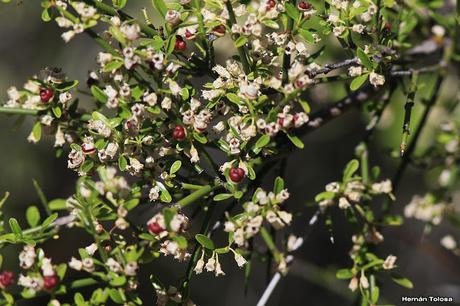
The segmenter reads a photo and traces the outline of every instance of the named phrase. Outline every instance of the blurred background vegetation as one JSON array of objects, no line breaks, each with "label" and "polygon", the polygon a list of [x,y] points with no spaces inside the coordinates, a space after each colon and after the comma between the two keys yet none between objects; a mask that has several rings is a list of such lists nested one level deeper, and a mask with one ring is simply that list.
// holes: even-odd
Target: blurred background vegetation
[{"label": "blurred background vegetation", "polygon": [[[80,35],[66,45],[60,37],[61,32],[54,23],[42,23],[38,1],[24,1],[16,4],[0,6],[0,101],[6,98],[6,90],[10,85],[20,86],[31,76],[45,67],[61,67],[71,79],[79,79],[83,90],[88,71],[95,67],[95,57],[99,49],[88,37]],[[28,144],[26,139],[31,127],[31,121],[27,120],[21,127],[16,125],[16,117],[1,116],[0,121],[0,194],[8,190],[11,194],[6,206],[6,217],[14,216],[23,221],[26,207],[33,204],[39,206],[39,200],[33,186],[33,178],[38,181],[48,198],[64,198],[73,193],[76,173],[67,169],[65,157],[54,158],[53,139],[48,139],[37,145]],[[338,179],[344,166],[353,156],[355,147],[363,138],[366,119],[359,111],[354,110],[306,137],[304,150],[295,152],[288,158],[285,176],[291,196],[288,205],[289,209],[299,214],[294,225],[294,232],[300,236],[315,209],[306,207],[328,182]],[[335,268],[349,266],[348,252],[351,246],[351,230],[342,221],[342,216],[338,214],[334,217],[334,245],[330,242],[329,233],[320,222],[314,227],[310,236],[297,256],[288,276],[282,280],[271,299],[269,305],[353,305],[354,297],[347,287],[347,283],[335,279]],[[415,289],[407,290],[388,281],[382,288],[383,299],[389,303],[399,305],[401,296],[435,295],[450,296],[460,302],[460,260],[439,245],[439,240],[449,228],[441,226],[428,235],[424,235],[424,224],[409,220],[403,226],[384,231],[385,241],[376,251],[383,256],[393,254],[398,256],[398,265],[402,267],[401,272],[415,283]],[[243,271],[235,271],[235,265],[229,260],[222,263],[227,276],[216,279],[213,275],[205,274],[194,277],[192,287],[192,298],[199,305],[254,305],[266,286],[267,278],[266,264],[256,264],[246,295],[244,291]],[[391,177],[397,165],[397,158],[392,157],[392,151],[398,150],[401,132],[404,98],[401,91],[394,95],[391,108],[386,110],[377,136],[372,142],[370,157],[373,165],[379,164],[382,168],[383,177]],[[50,241],[43,247],[56,264],[66,261],[77,254],[77,247],[85,247],[91,241],[83,233],[67,229],[58,241]],[[399,213],[414,193],[422,193],[429,182],[420,172],[410,169],[405,175],[393,211]],[[337,83],[332,85],[320,85],[308,94],[313,108],[318,108],[323,101],[333,102],[345,94],[344,87]],[[176,275],[183,275],[186,265],[172,265],[170,259],[160,259],[145,274],[151,272],[157,273],[166,282],[177,283]],[[437,107],[433,111],[420,143],[419,150],[423,150],[432,140],[433,130],[445,115],[442,107]],[[445,84],[441,99],[444,104],[452,99],[453,91],[458,85],[458,80],[452,75]],[[4,268],[16,269],[18,248],[10,247],[4,255]],[[144,297],[153,305],[154,297],[150,287],[141,287]],[[331,51],[326,62],[343,57],[338,48]],[[413,124],[423,108],[421,103],[416,103]],[[427,91],[431,85],[430,75],[424,78]],[[224,41],[218,49],[216,54],[222,54],[226,46]],[[36,301],[29,305],[46,305],[46,300]],[[136,7],[130,7],[132,15],[139,15]],[[423,96],[423,88],[417,96]]]}]

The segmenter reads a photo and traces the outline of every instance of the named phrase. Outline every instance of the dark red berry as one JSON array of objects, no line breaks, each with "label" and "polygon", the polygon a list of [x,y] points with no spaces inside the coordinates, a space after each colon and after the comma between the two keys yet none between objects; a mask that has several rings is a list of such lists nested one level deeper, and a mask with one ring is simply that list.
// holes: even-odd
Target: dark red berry
[{"label": "dark red berry", "polygon": [[298,4],[298,8],[301,10],[307,10],[311,9],[312,5],[310,3],[303,1]]},{"label": "dark red berry", "polygon": [[237,167],[238,168],[231,168],[229,172],[229,176],[231,180],[235,183],[239,183],[240,182],[244,179],[245,175],[245,171],[241,168]]},{"label": "dark red berry", "polygon": [[52,99],[53,95],[54,94],[52,89],[50,88],[45,88],[40,90],[40,97],[42,102],[45,103],[49,102]]},{"label": "dark red berry", "polygon": [[386,31],[391,32],[392,30],[392,24],[388,22],[386,24],[385,22],[384,29]]},{"label": "dark red berry", "polygon": [[164,231],[164,229],[156,222],[152,222],[148,224],[148,228],[150,232],[154,234],[158,234]]},{"label": "dark red berry", "polygon": [[197,35],[191,32],[187,29],[185,32],[185,35],[186,39],[192,39]]},{"label": "dark red berry", "polygon": [[13,272],[9,271],[3,271],[0,275],[0,287],[4,289],[5,288],[9,286],[13,283],[14,277],[14,276]]},{"label": "dark red berry", "polygon": [[57,283],[58,285],[59,280],[56,274],[49,276],[45,276],[44,279],[44,288],[47,290],[51,290],[56,287]]},{"label": "dark red berry", "polygon": [[176,41],[174,47],[175,50],[178,51],[182,51],[186,49],[186,43],[180,35],[176,35]]},{"label": "dark red berry", "polygon": [[185,128],[183,126],[179,125],[177,125],[174,129],[172,135],[173,139],[178,140],[180,140],[179,141],[184,139],[186,135]]},{"label": "dark red berry", "polygon": [[266,9],[269,10],[275,7],[276,5],[276,1],[274,0],[269,0],[266,5]]},{"label": "dark red berry", "polygon": [[226,29],[224,25],[219,25],[215,27],[214,27],[212,31],[213,31],[213,33],[217,36],[221,36],[225,35],[226,31]]}]

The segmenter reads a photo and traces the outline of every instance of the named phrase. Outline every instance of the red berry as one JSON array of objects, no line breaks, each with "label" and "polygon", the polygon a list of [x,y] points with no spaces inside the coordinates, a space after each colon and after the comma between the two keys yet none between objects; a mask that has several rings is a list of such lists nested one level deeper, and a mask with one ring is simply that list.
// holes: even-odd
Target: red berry
[{"label": "red berry", "polygon": [[58,284],[59,280],[56,274],[49,276],[45,276],[44,279],[44,288],[47,290],[52,290]]},{"label": "red berry", "polygon": [[237,167],[238,168],[231,168],[229,172],[230,179],[235,183],[239,183],[240,182],[244,179],[245,175],[245,171],[241,168]]},{"label": "red berry", "polygon": [[392,30],[392,24],[388,22],[386,24],[385,22],[384,28],[386,31],[391,32]]},{"label": "red berry", "polygon": [[152,222],[148,224],[148,228],[150,232],[154,234],[158,234],[164,231],[164,229],[156,222]]},{"label": "red berry", "polygon": [[276,2],[273,0],[269,0],[268,2],[267,0],[266,9],[269,10],[275,7],[276,6]]},{"label": "red berry", "polygon": [[5,288],[11,285],[13,282],[14,275],[13,272],[9,271],[5,271],[0,274],[0,286],[1,288]]},{"label": "red berry", "polygon": [[213,31],[213,33],[217,36],[221,36],[225,35],[226,31],[226,29],[224,25],[219,25],[215,27],[214,27],[212,31]]},{"label": "red berry", "polygon": [[183,126],[179,125],[177,125],[174,129],[172,135],[173,139],[178,140],[180,140],[179,141],[184,139],[186,135],[185,128]]},{"label": "red berry", "polygon": [[[187,29],[185,33],[186,40],[187,39],[192,39],[196,36],[195,34],[191,32]],[[177,43],[177,40],[176,41]]]},{"label": "red berry", "polygon": [[181,51],[186,49],[186,43],[180,35],[176,35],[176,41],[174,47],[175,50],[177,51]]},{"label": "red berry", "polygon": [[45,103],[49,102],[53,96],[53,90],[50,88],[40,89],[40,97],[42,102]]},{"label": "red berry", "polygon": [[308,10],[313,6],[310,3],[303,1],[298,4],[298,8],[302,10]]}]

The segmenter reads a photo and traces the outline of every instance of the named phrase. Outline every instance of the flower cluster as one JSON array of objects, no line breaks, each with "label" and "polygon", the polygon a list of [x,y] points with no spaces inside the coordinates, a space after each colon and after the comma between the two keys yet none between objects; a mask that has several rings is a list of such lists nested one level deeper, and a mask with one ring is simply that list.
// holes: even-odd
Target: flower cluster
[{"label": "flower cluster", "polygon": [[[444,27],[455,20],[438,25],[440,18],[434,7],[416,3],[407,8],[405,4],[393,1],[374,2],[366,0],[320,2],[272,0],[234,1],[207,0],[151,1],[156,14],[154,19],[146,8],[142,10],[143,20],[131,17],[124,10],[129,1],[65,0],[43,0],[42,20],[54,20],[63,31],[62,39],[71,45],[76,34],[89,35],[101,48],[85,83],[71,80],[59,68],[47,68],[29,79],[21,89],[10,87],[0,113],[35,116],[35,123],[27,140],[36,144],[45,134],[54,136],[57,156],[66,155],[67,167],[78,174],[75,192],[66,199],[43,200],[48,216],[42,222],[39,210],[33,206],[25,212],[29,229],[23,229],[15,218],[9,220],[10,232],[0,224],[0,233],[5,244],[25,244],[19,256],[19,266],[24,270],[17,279],[25,299],[45,292],[51,295],[50,305],[59,305],[58,296],[74,286],[99,284],[87,303],[83,294],[75,293],[76,305],[110,304],[139,305],[143,303],[137,291],[143,272],[148,273],[157,294],[157,305],[192,305],[189,289],[192,273],[213,272],[216,276],[225,275],[220,256],[232,255],[237,265],[242,268],[249,259],[260,258],[275,264],[277,273],[286,274],[294,251],[302,245],[304,239],[287,232],[295,216],[285,208],[289,195],[282,178],[277,177],[272,192],[261,189],[266,173],[275,165],[283,165],[290,150],[305,147],[300,137],[340,114],[353,104],[366,103],[364,110],[373,114],[371,125],[378,121],[387,103],[380,103],[406,83],[399,79],[409,75],[416,82],[419,74],[428,71],[441,75],[438,70],[455,55],[456,47],[442,55],[438,66],[420,68],[419,57],[442,54],[450,33]],[[369,169],[367,146],[373,126],[356,152],[359,160],[352,160],[346,167],[341,181],[330,183],[315,199],[319,213],[326,215],[326,226],[332,227],[331,210],[337,205],[356,229],[350,254],[354,267],[338,271],[338,278],[350,279],[350,290],[361,289],[363,305],[375,305],[378,301],[377,272],[395,269],[396,256],[391,255],[381,260],[370,247],[383,241],[382,226],[402,224],[402,218],[385,210],[394,199],[392,180],[379,180],[379,167]],[[414,199],[405,209],[405,215],[436,225],[448,214],[450,220],[457,215],[450,202],[450,189],[456,182],[455,166],[459,161],[459,137],[455,124],[445,124],[430,153],[419,159],[439,171],[439,189]],[[59,231],[69,227],[77,228],[95,241],[59,265],[53,264],[36,245],[58,235]],[[140,268],[162,255],[174,257],[178,261],[188,263],[187,276],[177,284],[162,284],[154,271],[144,271]],[[2,271],[0,275],[1,303],[13,304],[15,296],[8,292],[16,279],[11,271]],[[229,203],[217,223],[214,208],[221,200]],[[382,216],[376,214],[372,204],[380,199],[386,200]],[[321,101],[347,93],[339,102],[323,108]],[[458,251],[455,240],[444,238],[441,245],[454,252]],[[69,285],[66,273],[88,277]],[[212,235],[222,227],[228,238],[224,243]],[[285,234],[282,244],[274,238],[271,231]],[[393,277],[397,283],[410,287],[408,279]],[[200,228],[194,222],[201,213],[205,215]],[[404,126],[410,126],[409,100]],[[330,87],[333,81],[344,85],[345,90]],[[189,213],[187,206],[197,203],[195,213]],[[420,35],[408,35],[420,26]],[[413,11],[427,11],[423,16],[416,16]],[[82,99],[93,103],[79,104]],[[407,95],[414,98],[415,89]]]}]

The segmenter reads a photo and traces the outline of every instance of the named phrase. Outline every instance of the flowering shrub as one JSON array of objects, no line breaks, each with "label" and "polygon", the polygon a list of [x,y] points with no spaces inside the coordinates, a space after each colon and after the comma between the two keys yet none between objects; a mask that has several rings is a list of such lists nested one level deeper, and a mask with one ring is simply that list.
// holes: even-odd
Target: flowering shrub
[{"label": "flowering shrub", "polygon": [[[140,268],[162,256],[171,256],[179,262],[187,262],[186,276],[173,284],[164,284],[152,270],[150,278],[157,297],[157,305],[194,305],[190,285],[194,275],[209,271],[219,277],[232,267],[222,267],[221,257],[233,257],[236,265],[251,274],[250,261],[270,258],[277,276],[271,284],[287,273],[296,251],[303,244],[303,234],[294,235],[289,228],[294,216],[283,204],[290,198],[280,171],[271,190],[261,189],[264,174],[282,164],[293,150],[304,148],[302,137],[355,106],[370,116],[363,140],[356,148],[356,158],[345,165],[342,179],[329,184],[315,198],[317,212],[310,222],[312,226],[321,215],[327,228],[332,228],[332,211],[340,209],[354,229],[351,265],[337,271],[337,278],[348,279],[350,290],[359,292],[361,305],[376,305],[379,300],[379,278],[387,271],[396,283],[411,288],[411,281],[395,273],[397,256],[388,254],[381,258],[373,251],[383,240],[382,227],[401,225],[403,218],[391,211],[400,179],[409,163],[440,170],[439,187],[423,196],[415,196],[404,210],[405,217],[418,219],[434,227],[446,217],[458,223],[459,218],[450,196],[456,184],[459,144],[456,122],[443,124],[433,147],[420,156],[412,155],[430,111],[438,99],[442,82],[448,75],[447,66],[458,65],[460,27],[451,3],[439,1],[421,2],[355,0],[351,1],[284,1],[152,0],[155,13],[142,9],[143,18],[133,18],[125,12],[128,0],[99,1],[43,0],[42,20],[46,22],[55,21],[62,30],[62,39],[70,44],[76,35],[88,35],[101,47],[97,62],[85,85],[56,68],[47,68],[28,80],[22,88],[11,87],[0,112],[37,118],[28,140],[35,144],[45,137],[53,137],[57,156],[67,156],[67,166],[79,175],[74,193],[66,199],[42,200],[47,216],[43,220],[38,208],[33,206],[26,210],[27,229],[12,217],[8,226],[0,226],[2,246],[17,244],[25,246],[19,256],[20,275],[5,270],[0,274],[1,304],[11,304],[20,299],[31,299],[45,293],[50,295],[49,305],[60,305],[60,296],[74,290],[74,305],[98,305],[105,304],[142,305],[142,301],[136,289],[141,281],[138,277]],[[396,90],[402,90],[406,97],[400,154],[400,165],[394,179],[380,178],[379,166],[371,167],[367,148],[376,127]],[[78,250],[79,255],[59,264],[50,259],[39,246],[68,227],[81,228],[94,238],[94,243]],[[325,106],[308,103],[307,93],[333,82],[344,84],[343,99]],[[412,132],[411,108],[418,99],[425,102],[424,114]],[[453,236],[445,236],[441,245],[459,254]],[[145,208],[151,208],[146,223],[132,217]],[[265,305],[273,287],[269,287],[257,305]],[[78,289],[96,285],[90,296],[79,293]],[[71,270],[81,271],[82,279],[70,280]],[[220,216],[215,208],[220,201],[228,204]],[[228,235],[224,242],[213,236],[220,231]],[[253,247],[254,243],[263,243],[268,253]],[[83,108],[79,103],[82,99],[92,102]],[[201,222],[195,217],[200,211],[205,215]],[[195,214],[186,209],[190,204],[196,208]],[[338,48],[340,56],[330,55]],[[423,88],[423,97],[415,97]]]}]

